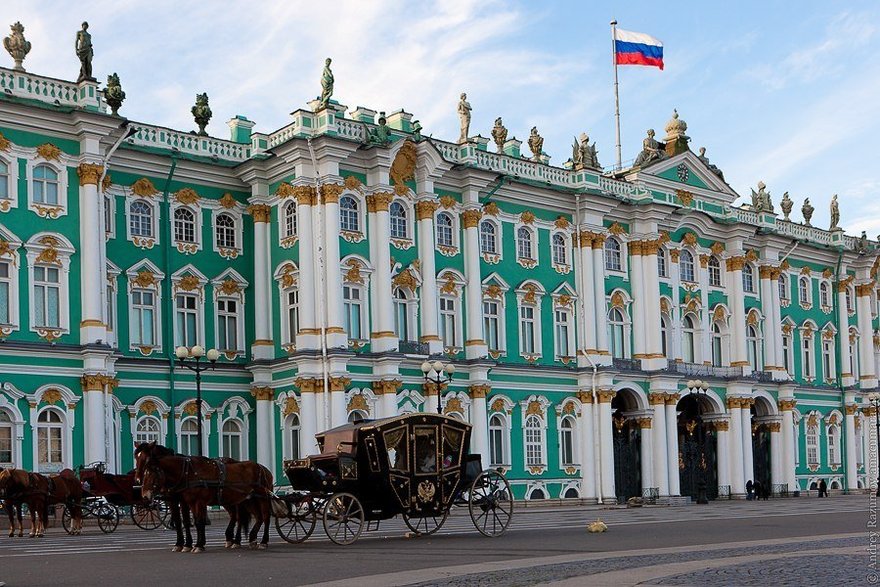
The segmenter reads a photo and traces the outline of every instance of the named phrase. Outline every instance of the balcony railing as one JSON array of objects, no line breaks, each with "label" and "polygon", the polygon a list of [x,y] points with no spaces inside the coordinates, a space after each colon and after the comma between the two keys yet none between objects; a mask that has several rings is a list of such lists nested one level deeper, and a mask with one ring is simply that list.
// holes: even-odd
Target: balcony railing
[{"label": "balcony railing", "polygon": [[415,341],[405,341],[401,340],[399,343],[399,351],[404,354],[425,355],[429,354],[429,344]]},{"label": "balcony railing", "polygon": [[731,378],[742,377],[743,373],[742,367],[718,367],[709,365],[679,362],[670,359],[668,370],[675,373],[693,377],[708,377]]},{"label": "balcony railing", "polygon": [[641,370],[641,361],[638,359],[614,358],[612,360],[613,366],[617,369],[621,370],[636,371]]}]

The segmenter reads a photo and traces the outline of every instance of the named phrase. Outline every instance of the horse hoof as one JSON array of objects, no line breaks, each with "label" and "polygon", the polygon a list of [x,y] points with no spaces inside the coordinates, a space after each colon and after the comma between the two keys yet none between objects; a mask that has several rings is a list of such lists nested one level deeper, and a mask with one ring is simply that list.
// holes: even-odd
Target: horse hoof
[{"label": "horse hoof", "polygon": [[241,545],[236,543],[232,543],[230,547],[228,548],[233,549],[240,549],[241,547]]},{"label": "horse hoof", "polygon": [[225,543],[225,548],[228,549],[232,548],[233,543],[232,542],[227,540]]},{"label": "horse hoof", "polygon": [[204,552],[204,548],[200,547],[194,547],[191,551],[191,553],[195,554]]},{"label": "horse hoof", "polygon": [[171,551],[174,552],[180,552],[182,551],[182,547],[180,546],[174,546]]},{"label": "horse hoof", "polygon": [[255,542],[250,542],[249,545],[250,549],[254,550],[257,549],[257,543]]},{"label": "horse hoof", "polygon": [[265,550],[269,547],[267,546],[269,545],[261,543],[258,545],[258,549],[261,550]]},{"label": "horse hoof", "polygon": [[187,553],[192,551],[193,549],[194,548],[190,547],[185,546],[181,548],[180,552],[182,552]]}]

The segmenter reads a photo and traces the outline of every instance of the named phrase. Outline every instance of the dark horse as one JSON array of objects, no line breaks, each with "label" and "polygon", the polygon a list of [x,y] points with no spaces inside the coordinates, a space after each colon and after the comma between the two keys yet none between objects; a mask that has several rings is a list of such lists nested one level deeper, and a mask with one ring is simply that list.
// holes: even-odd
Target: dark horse
[{"label": "dark horse", "polygon": [[234,462],[208,458],[177,455],[171,450],[154,442],[142,444],[135,450],[135,477],[141,482],[144,499],[149,499],[154,495],[163,495],[169,502],[178,536],[175,550],[183,549],[184,540],[180,520],[180,513],[192,512],[196,524],[197,536],[192,552],[196,553],[204,551],[206,541],[205,532],[208,505],[221,505],[229,511],[232,519],[227,530],[227,547],[232,542],[231,529],[239,520],[245,520],[248,516],[244,512],[254,515],[255,523],[250,533],[251,546],[255,548],[258,531],[262,525],[264,532],[259,548],[267,547],[271,510],[272,474],[264,467],[254,462]]},{"label": "dark horse", "polygon": [[[8,516],[10,525],[9,532],[9,537],[15,537],[16,518],[18,522],[18,536],[23,538],[23,517],[22,512],[24,503],[22,497],[2,489],[0,492],[0,499],[2,499],[3,507]],[[5,469],[0,466],[0,473]]]},{"label": "dark horse", "polygon": [[48,477],[18,469],[5,469],[0,472],[0,491],[27,505],[31,515],[31,537],[40,537],[44,536],[50,505],[63,504],[69,508],[73,522],[71,534],[81,534],[82,522],[82,486],[71,470],[65,469],[59,474]]}]

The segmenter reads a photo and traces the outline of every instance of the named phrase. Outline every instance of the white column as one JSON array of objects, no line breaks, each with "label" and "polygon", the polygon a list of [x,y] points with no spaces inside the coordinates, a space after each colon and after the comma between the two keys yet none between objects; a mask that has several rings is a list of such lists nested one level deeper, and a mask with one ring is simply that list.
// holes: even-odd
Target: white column
[{"label": "white column", "polygon": [[[653,411],[652,433],[653,437],[653,469],[655,482],[661,496],[669,496],[669,476],[668,455],[666,446],[667,442],[665,404],[665,397],[663,393],[652,392],[649,396],[649,402]],[[676,456],[675,466],[677,470],[677,457]]]},{"label": "white column", "polygon": [[632,309],[633,326],[632,330],[633,336],[633,359],[646,359],[646,316],[645,305],[647,301],[645,294],[642,261],[642,242],[638,240],[631,240],[627,246],[629,254],[629,270],[631,283]]},{"label": "white column", "polygon": [[666,358],[662,353],[661,328],[661,314],[659,300],[660,291],[659,286],[659,274],[657,256],[660,240],[645,241],[642,248],[643,286],[644,295],[646,342],[645,352],[648,356],[650,368],[655,369],[661,369],[667,367]]},{"label": "white column", "polygon": [[377,416],[383,418],[398,416],[397,395],[397,390],[400,380],[391,380],[389,381],[373,382],[374,393],[380,396],[379,398],[380,414]]},{"label": "white column", "polygon": [[750,398],[743,398],[743,402],[741,411],[742,425],[741,424],[743,457],[742,458],[743,474],[745,479],[754,481],[754,468],[753,455],[752,432],[752,420],[750,406],[754,404],[754,399]]},{"label": "white column", "polygon": [[796,402],[790,398],[780,398],[778,402],[779,409],[782,417],[780,431],[783,451],[781,464],[782,468],[781,483],[787,483],[789,492],[797,491],[794,438],[794,429],[793,410]]},{"label": "white column", "polygon": [[718,484],[719,488],[725,485],[732,494],[731,482],[731,466],[730,445],[729,420],[719,420],[715,422],[717,445],[717,468]]},{"label": "white column", "polygon": [[655,487],[653,464],[653,441],[652,418],[644,416],[637,419],[640,427],[641,443],[640,453],[641,465],[641,476],[643,495],[647,495],[645,491]]},{"label": "white column", "polygon": [[602,391],[598,393],[599,399],[599,421],[601,445],[602,486],[601,491],[603,500],[616,500],[614,476],[613,435],[611,402],[614,396],[614,392],[608,391]]},{"label": "white column", "polygon": [[708,297],[709,288],[708,267],[708,262],[711,256],[704,254],[699,256],[700,263],[698,272],[700,291],[704,293],[705,298],[701,304],[700,321],[701,336],[700,337],[700,353],[701,359],[704,365],[711,365],[712,355],[712,333],[711,326],[710,305]]},{"label": "white column", "polygon": [[256,426],[257,462],[274,472],[273,446],[274,442],[273,407],[274,391],[271,387],[252,387],[251,394],[256,398]]},{"label": "white column", "polygon": [[431,194],[420,194],[420,200],[415,204],[418,224],[418,242],[419,258],[421,262],[421,285],[420,306],[421,328],[420,342],[427,344],[431,354],[440,353],[444,349],[439,335],[438,306],[435,254],[435,241],[433,215],[439,206]]},{"label": "white column", "polygon": [[581,411],[578,428],[580,439],[581,454],[580,458],[581,464],[581,498],[591,500],[596,499],[597,495],[595,482],[596,476],[593,421],[593,403],[592,393],[588,390],[578,391],[578,396],[581,402]]},{"label": "white column", "polygon": [[481,456],[482,463],[484,468],[488,468],[490,461],[488,429],[488,414],[486,398],[491,389],[488,384],[474,384],[469,387],[469,394],[472,400],[471,407],[471,418],[473,427],[472,432],[472,443]]},{"label": "white column", "polygon": [[483,337],[482,300],[482,290],[480,268],[480,248],[478,227],[482,212],[480,208],[467,208],[461,215],[462,224],[464,229],[464,253],[466,286],[465,290],[466,298],[466,326],[465,355],[467,359],[474,359],[486,356],[488,349]]},{"label": "white column", "polygon": [[271,213],[271,208],[264,204],[258,204],[248,207],[254,222],[254,288],[255,310],[254,315],[255,339],[252,344],[252,353],[255,359],[271,359],[274,355],[273,351],[274,347],[272,339],[272,312],[264,309],[272,307],[270,295],[270,285],[271,281],[270,262],[269,232]]},{"label": "white column", "polygon": [[[297,213],[299,240],[299,278],[298,282],[299,324],[299,331],[296,335],[296,344],[298,350],[319,348],[319,333],[317,329],[315,255],[317,245],[315,241],[313,227],[314,223],[313,214],[316,201],[315,189],[310,186],[300,185],[295,188],[295,194],[298,202]],[[307,438],[304,432],[302,438]]]},{"label": "white column", "polygon": [[[774,284],[771,280],[772,268],[769,266],[761,266],[759,270],[761,299],[764,312],[763,339],[763,357],[764,369],[767,371],[775,372],[777,367],[776,358],[777,357],[776,348],[777,337],[775,333],[777,329],[774,323],[773,301],[774,295]],[[778,293],[778,286],[775,288]]]},{"label": "white column", "polygon": [[[103,250],[105,238],[102,228],[103,222],[100,211],[101,205],[97,184],[104,168],[96,163],[81,163],[77,168],[80,184],[79,194],[80,236],[79,258],[80,262],[80,282],[87,285],[81,288],[81,308],[80,339],[81,344],[95,343],[99,340],[107,341],[103,304],[104,286],[106,282],[106,267],[102,266],[104,257]],[[103,431],[103,419],[97,421]],[[101,448],[102,452],[104,448],[103,442]]]},{"label": "white column", "polygon": [[302,442],[302,455],[309,455],[316,454],[319,452],[317,443],[315,439],[315,435],[318,429],[317,399],[318,399],[316,391],[320,388],[321,382],[315,379],[304,378],[297,380],[296,384],[300,390],[301,415],[300,422],[300,434]]},{"label": "white column", "polygon": [[[579,300],[583,303],[579,303],[579,313],[581,317],[581,348],[587,354],[596,355],[596,325],[600,321],[601,314],[594,307],[595,294],[593,281],[594,277],[592,249],[592,233],[582,230],[576,240],[578,247],[575,254],[579,255],[581,267],[577,282]],[[579,361],[579,366],[588,366],[589,362],[584,360],[582,365]]]},{"label": "white column", "polygon": [[743,464],[743,443],[741,398],[735,397],[728,397],[727,401],[727,405],[730,416],[729,460],[730,464],[730,482],[732,495],[745,495],[745,485]]},{"label": "white column", "polygon": [[872,478],[875,478],[876,476],[872,469],[872,464],[870,456],[872,452],[872,443],[871,430],[873,423],[864,411],[861,414],[856,416],[860,421],[859,433],[861,434],[863,450],[863,462],[865,481],[865,487],[870,487],[872,483]]},{"label": "white column", "polygon": [[[838,310],[837,314],[838,322],[836,326],[838,331],[837,342],[838,350],[840,358],[840,368],[843,386],[848,387],[858,383],[855,379],[855,374],[851,372],[851,347],[849,343],[849,318],[846,301],[846,292],[847,282],[840,282],[838,287],[837,296]],[[861,325],[859,322],[859,327],[861,330]],[[858,351],[860,353],[860,345]]]},{"label": "white column", "polygon": [[748,359],[746,349],[746,325],[742,271],[745,261],[743,256],[727,258],[727,282],[729,294],[728,300],[731,312],[731,366],[741,366],[748,372]]},{"label": "white column", "polygon": [[596,344],[597,354],[604,356],[603,364],[610,364],[611,360],[607,336],[607,308],[605,292],[604,235],[597,235],[592,241],[594,302],[594,312],[597,317],[596,324]]},{"label": "white column", "polygon": [[375,272],[371,281],[375,294],[371,302],[374,307],[376,319],[371,337],[371,343],[373,352],[396,351],[398,347],[398,339],[394,330],[394,322],[391,271],[389,208],[394,194],[382,192],[367,196],[367,207],[373,232],[370,236],[370,243],[373,256],[371,260]]},{"label": "white column", "polygon": [[[339,238],[340,233],[339,198],[343,188],[338,184],[332,184],[321,185],[321,196],[323,207],[324,235],[324,279],[326,290],[317,294],[324,296],[327,320],[326,324],[327,346],[331,348],[343,347],[348,349],[348,339],[343,327],[342,273],[339,268],[340,260],[340,253]],[[301,242],[299,250],[304,250]]]},{"label": "white column", "polygon": [[[682,332],[680,294],[681,289],[680,268],[679,262],[680,258],[680,250],[676,249],[670,249],[670,260],[669,269],[672,286],[673,298],[670,310],[671,316],[671,321],[668,341],[667,358],[681,361],[682,357]],[[678,458],[676,454],[676,463]]]},{"label": "white column", "polygon": [[107,461],[105,442],[104,400],[102,376],[94,375],[83,376],[84,411],[85,419],[84,423],[85,445],[85,464]]},{"label": "white column", "polygon": [[784,448],[782,440],[781,427],[781,422],[771,422],[768,424],[770,431],[770,449],[771,471],[771,487],[766,489],[772,491],[772,485],[777,485],[787,483],[783,470],[783,452]]},{"label": "white column", "polygon": [[845,461],[846,489],[853,492],[858,489],[857,478],[856,439],[855,420],[855,416],[857,409],[857,405],[851,404],[845,406]]},{"label": "white column", "polygon": [[776,354],[775,363],[777,367],[777,378],[787,380],[790,378],[785,367],[782,344],[782,330],[781,303],[778,280],[781,273],[781,268],[774,268],[771,273],[772,292],[771,299],[772,304],[773,324],[772,329],[769,333],[765,330],[764,334],[765,338],[769,335],[774,337]]},{"label": "white column", "polygon": [[678,465],[679,459],[678,433],[677,420],[677,404],[680,398],[680,393],[666,394],[665,403],[668,475],[669,491],[669,495],[675,496],[680,495],[680,477]]},{"label": "white column", "polygon": [[[857,316],[860,334],[858,343],[859,351],[860,386],[864,389],[872,389],[878,386],[878,382],[875,369],[871,301],[874,286],[872,282],[856,286]],[[840,332],[839,343],[842,347],[848,339],[848,330]]]},{"label": "white column", "polygon": [[[345,388],[350,381],[347,377],[329,377],[330,397],[330,428],[344,425],[347,421],[347,408]],[[324,427],[320,421],[317,428],[322,431]],[[319,379],[318,383],[320,388],[321,383]]]}]

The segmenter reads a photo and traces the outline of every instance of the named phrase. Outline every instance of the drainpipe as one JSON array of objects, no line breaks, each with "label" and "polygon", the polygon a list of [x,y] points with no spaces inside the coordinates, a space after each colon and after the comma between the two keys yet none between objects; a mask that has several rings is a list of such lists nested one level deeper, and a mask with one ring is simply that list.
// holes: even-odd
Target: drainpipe
[{"label": "drainpipe", "polygon": [[[321,349],[321,360],[323,387],[322,397],[324,421],[324,431],[330,428],[330,417],[329,384],[327,338],[327,310],[325,306],[326,284],[325,274],[326,268],[323,257],[326,251],[326,232],[324,226],[324,206],[319,203],[317,207],[319,220],[317,241],[319,245],[315,261],[317,265],[316,270],[320,285],[319,291],[320,295],[316,296],[317,312],[319,318]],[[316,197],[320,200],[320,183],[317,162],[310,138],[306,138],[315,176]],[[330,237],[335,238],[336,234]]]},{"label": "drainpipe", "polygon": [[[165,183],[163,191],[163,206],[166,216],[164,224],[163,271],[165,275],[162,284],[162,294],[166,302],[166,311],[163,318],[164,326],[164,334],[168,337],[166,350],[168,359],[169,373],[169,393],[172,427],[174,420],[174,410],[176,405],[175,388],[175,367],[174,362],[176,358],[173,337],[173,315],[174,305],[171,295],[171,229],[172,223],[169,196],[170,185],[175,172],[179,153],[178,149],[172,147],[171,156],[171,165]],[[172,433],[173,444],[177,449],[177,435]]]},{"label": "drainpipe", "polygon": [[[843,250],[839,251],[835,272],[835,278],[834,287],[832,293],[832,299],[836,324],[840,326],[840,308],[838,292],[840,281],[840,269],[842,261]],[[841,358],[839,350],[835,354],[837,386],[843,395],[844,389],[842,378],[842,370],[844,367],[841,363]],[[848,329],[846,332],[839,332],[839,344],[845,344],[849,345]],[[856,363],[852,358],[852,348],[850,351],[851,362]]]}]

